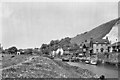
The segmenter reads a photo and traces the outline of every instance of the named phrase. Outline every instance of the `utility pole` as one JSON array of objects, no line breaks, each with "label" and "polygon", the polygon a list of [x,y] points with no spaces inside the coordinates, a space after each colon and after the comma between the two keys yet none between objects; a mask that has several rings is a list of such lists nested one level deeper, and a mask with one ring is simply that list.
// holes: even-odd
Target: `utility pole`
[{"label": "utility pole", "polygon": [[0,45],[0,55],[2,52],[3,48],[1,44]]},{"label": "utility pole", "polygon": [[117,42],[117,38],[116,41],[116,50],[118,53],[117,45],[118,47]]}]

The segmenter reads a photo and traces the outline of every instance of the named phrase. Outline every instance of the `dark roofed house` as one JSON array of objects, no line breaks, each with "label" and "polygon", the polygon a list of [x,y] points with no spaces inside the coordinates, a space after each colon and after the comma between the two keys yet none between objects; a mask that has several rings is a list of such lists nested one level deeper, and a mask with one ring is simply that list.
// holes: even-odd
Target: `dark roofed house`
[{"label": "dark roofed house", "polygon": [[83,41],[81,45],[80,43],[80,48],[82,48],[83,52],[86,56],[89,55],[87,56],[91,55],[89,56],[94,55],[98,53],[105,53],[110,52],[109,48],[110,44],[110,40],[109,42],[108,37],[105,38],[107,39],[92,39],[92,37],[90,41],[86,41],[86,39],[84,43]]},{"label": "dark roofed house", "polygon": [[109,44],[109,40],[105,39],[93,39],[93,44],[97,44],[95,43],[102,44]]},{"label": "dark roofed house", "polygon": [[81,50],[84,54],[85,55],[87,56],[89,52],[90,45],[89,41],[88,43],[86,39],[84,43],[83,41],[81,45],[80,43],[80,48]]}]

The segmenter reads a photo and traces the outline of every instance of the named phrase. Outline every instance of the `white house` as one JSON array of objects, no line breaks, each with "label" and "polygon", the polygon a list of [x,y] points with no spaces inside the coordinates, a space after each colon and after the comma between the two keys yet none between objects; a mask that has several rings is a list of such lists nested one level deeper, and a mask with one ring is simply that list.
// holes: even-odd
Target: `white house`
[{"label": "white house", "polygon": [[62,48],[58,48],[56,52],[56,55],[58,55],[62,56],[64,52]]},{"label": "white house", "polygon": [[102,53],[110,51],[108,49],[109,44],[109,40],[107,39],[94,39],[92,43],[93,45],[93,53]]}]

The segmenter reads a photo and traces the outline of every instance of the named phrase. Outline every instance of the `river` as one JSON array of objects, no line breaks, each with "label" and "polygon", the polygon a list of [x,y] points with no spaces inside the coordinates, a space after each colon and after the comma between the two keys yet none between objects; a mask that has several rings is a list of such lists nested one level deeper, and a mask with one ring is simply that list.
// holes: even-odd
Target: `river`
[{"label": "river", "polygon": [[[77,63],[73,62],[66,62],[69,64],[73,66],[77,66],[82,68],[87,69],[90,71],[91,71],[99,76],[104,75],[105,75],[106,78],[118,78],[118,68],[112,65],[104,64],[98,65],[94,65],[86,64],[81,62]],[[119,69],[119,71],[120,71],[120,70]]]}]

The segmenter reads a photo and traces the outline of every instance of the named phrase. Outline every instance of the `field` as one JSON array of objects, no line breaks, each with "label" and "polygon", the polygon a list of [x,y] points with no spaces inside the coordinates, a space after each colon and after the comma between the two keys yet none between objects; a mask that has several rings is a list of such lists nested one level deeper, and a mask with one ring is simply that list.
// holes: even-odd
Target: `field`
[{"label": "field", "polygon": [[[37,57],[31,58],[31,60],[29,60],[20,64],[21,65],[13,66],[12,67],[2,70],[2,78],[93,78],[97,76],[93,73],[87,70],[79,68],[79,67],[70,66],[70,65],[61,61],[52,60],[46,57],[39,56]],[[24,57],[24,61],[27,57],[26,56],[22,57],[24,56],[21,56],[22,60],[19,56],[16,56],[15,59],[12,59],[14,60],[17,59],[18,60],[21,59],[18,62],[22,62],[22,61]],[[10,65],[6,59],[7,63],[6,62],[4,63],[4,67],[9,66],[6,64],[8,63],[10,67]],[[17,62],[15,61],[14,64],[17,64]],[[13,64],[12,61],[11,63]]]},{"label": "field", "polygon": [[9,54],[2,54],[2,68],[4,68],[14,65],[18,64],[26,60],[27,60],[27,58],[31,57],[27,55],[15,55],[11,54],[13,55]]}]

